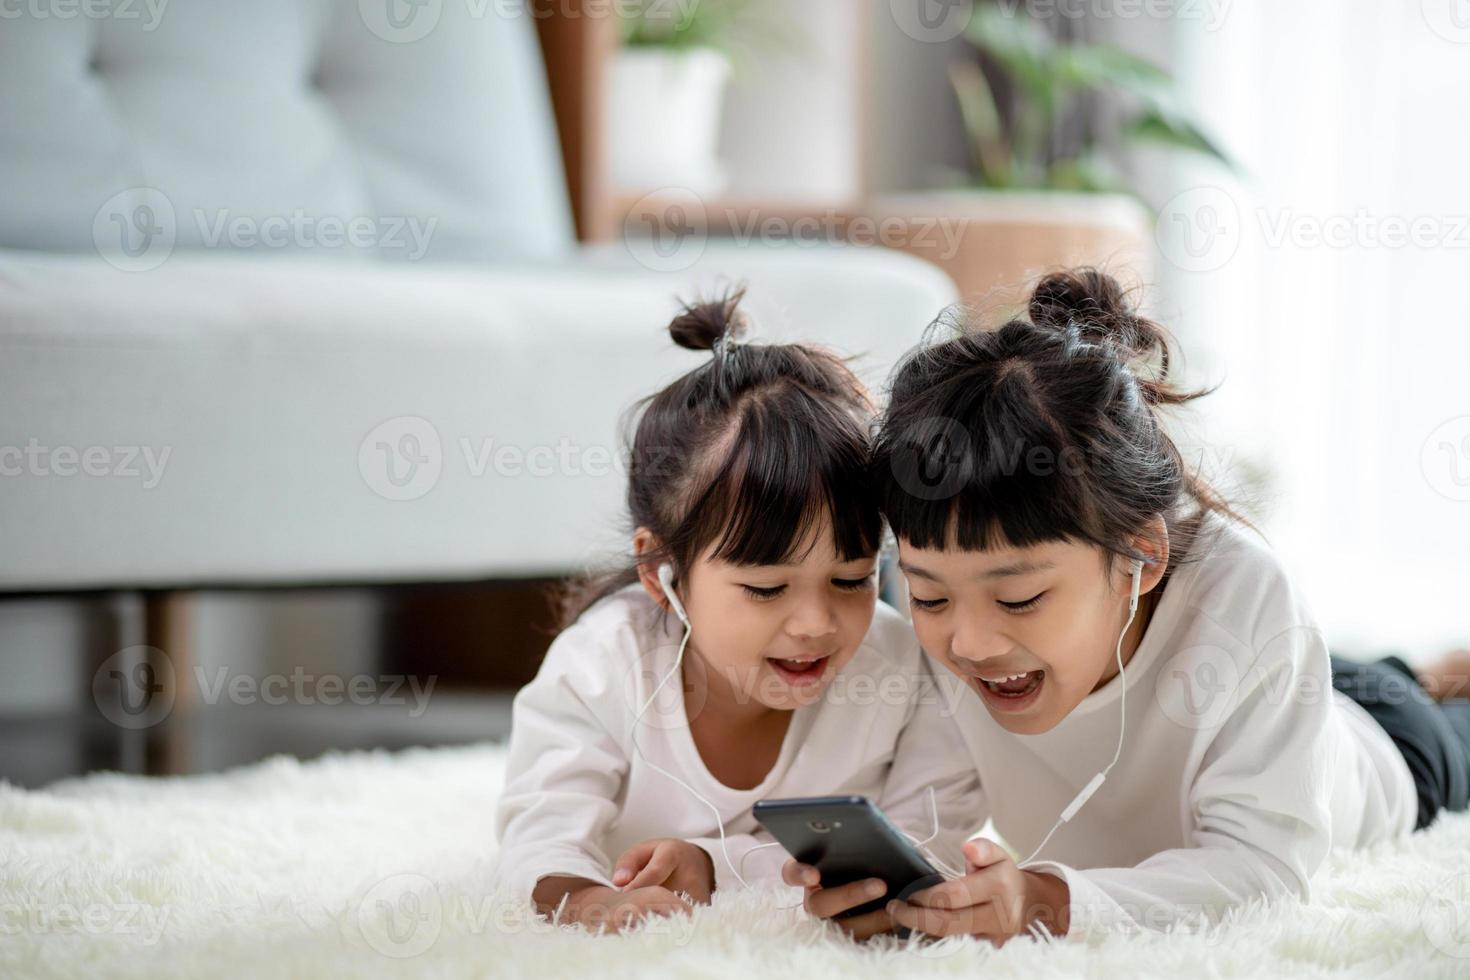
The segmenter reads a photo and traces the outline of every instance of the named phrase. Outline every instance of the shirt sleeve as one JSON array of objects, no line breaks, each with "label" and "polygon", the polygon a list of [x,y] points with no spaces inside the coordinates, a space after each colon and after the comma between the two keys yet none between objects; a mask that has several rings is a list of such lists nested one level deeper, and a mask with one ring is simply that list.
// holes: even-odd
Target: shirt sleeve
[{"label": "shirt sleeve", "polygon": [[932,667],[927,656],[920,651],[912,714],[896,742],[891,768],[877,804],[895,825],[920,840],[929,840],[925,847],[950,867],[963,871],[965,865],[961,848],[966,840],[981,829],[990,816],[976,768],[958,728],[957,699],[971,696],[968,691],[945,683]]},{"label": "shirt sleeve", "polygon": [[1261,899],[1309,898],[1309,881],[1331,848],[1331,746],[1328,735],[1332,701],[1328,652],[1319,630],[1312,625],[1285,629],[1269,639],[1236,686],[1233,705],[1205,752],[1188,794],[1194,815],[1191,846],[1161,851],[1133,867],[1080,870],[1053,862],[1035,862],[1024,867],[1063,878],[1069,887],[1070,935],[1085,936],[1109,931],[1162,930],[1180,922],[1215,922],[1229,910]]},{"label": "shirt sleeve", "polygon": [[496,883],[515,897],[529,898],[538,881],[549,876],[575,876],[610,886],[610,860],[599,844],[618,815],[617,800],[627,777],[629,761],[620,739],[613,737],[623,712],[616,680],[616,657],[589,632],[572,627],[555,640],[536,678],[516,695],[512,711],[512,729],[504,790],[496,812],[496,829],[501,848]]}]

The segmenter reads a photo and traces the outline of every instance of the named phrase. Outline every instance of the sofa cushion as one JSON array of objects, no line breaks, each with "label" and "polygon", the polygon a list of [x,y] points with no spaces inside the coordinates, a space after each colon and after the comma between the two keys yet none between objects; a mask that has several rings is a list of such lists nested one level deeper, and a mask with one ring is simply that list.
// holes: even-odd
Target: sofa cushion
[{"label": "sofa cushion", "polygon": [[99,251],[126,269],[152,268],[171,250],[205,247],[335,255],[368,253],[388,258],[466,258],[553,255],[572,247],[570,218],[534,22],[520,4],[390,0],[76,0],[72,3],[9,4],[0,25],[0,224],[0,247]]},{"label": "sofa cushion", "polygon": [[855,355],[862,377],[875,388],[954,292],[942,272],[916,259],[883,249],[711,246],[691,269],[650,272],[619,246],[581,252],[565,262],[483,267],[460,262],[397,266],[232,256],[176,257],[147,275],[127,274],[87,256],[0,253],[0,589],[461,579],[566,572],[623,546],[620,420],[632,402],[710,356],[677,348],[665,330],[679,299],[747,279],[756,340],[811,339]]}]

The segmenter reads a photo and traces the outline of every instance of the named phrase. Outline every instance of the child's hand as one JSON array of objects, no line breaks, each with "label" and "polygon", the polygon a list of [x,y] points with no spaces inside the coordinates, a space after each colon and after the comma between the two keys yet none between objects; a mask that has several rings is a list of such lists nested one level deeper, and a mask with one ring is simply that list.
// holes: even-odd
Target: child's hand
[{"label": "child's hand", "polygon": [[670,838],[645,840],[626,850],[616,861],[612,881],[626,892],[650,886],[660,886],[674,892],[686,892],[698,903],[708,903],[715,886],[713,859],[704,849],[687,841]]},{"label": "child's hand", "polygon": [[934,936],[964,934],[988,937],[998,945],[1025,931],[1030,923],[1040,920],[1054,935],[1065,935],[1069,894],[1065,881],[1051,875],[1021,871],[1010,856],[994,842],[979,837],[964,844],[968,874],[914,893],[909,900],[888,902],[887,909],[895,923]]},{"label": "child's hand", "polygon": [[805,888],[804,907],[808,913],[821,918],[831,919],[854,938],[860,940],[892,930],[894,923],[887,910],[882,908],[852,918],[840,919],[834,918],[850,909],[881,897],[888,889],[880,879],[870,878],[830,888],[820,888],[820,872],[814,867],[789,859],[782,867],[782,879],[787,885]]},{"label": "child's hand", "polygon": [[611,931],[617,932],[630,927],[650,916],[658,916],[690,912],[689,904],[668,889],[656,886],[623,890],[601,886],[593,886],[573,894],[570,898],[562,921],[574,921],[593,927],[604,925]]},{"label": "child's hand", "polygon": [[689,904],[668,889],[657,886],[626,890],[610,887],[583,879],[567,877],[544,878],[537,886],[533,898],[541,914],[550,915],[560,907],[559,922],[580,924],[595,928],[604,926],[611,931],[618,932],[636,924],[649,916],[689,912]]}]

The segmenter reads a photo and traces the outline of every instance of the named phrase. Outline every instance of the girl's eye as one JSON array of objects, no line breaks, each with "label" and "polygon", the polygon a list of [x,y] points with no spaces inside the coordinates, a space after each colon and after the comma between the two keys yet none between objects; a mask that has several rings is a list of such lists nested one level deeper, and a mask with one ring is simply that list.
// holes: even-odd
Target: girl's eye
[{"label": "girl's eye", "polygon": [[911,595],[909,600],[913,606],[919,609],[927,611],[932,611],[941,607],[947,600],[942,598],[929,600],[920,599]]},{"label": "girl's eye", "polygon": [[832,584],[841,589],[852,591],[857,591],[864,588],[872,582],[872,574],[858,579],[840,579],[836,578],[832,579]]},{"label": "girl's eye", "polygon": [[787,586],[783,585],[765,588],[742,584],[742,588],[751,596],[758,599],[772,599],[784,592]]},{"label": "girl's eye", "polygon": [[1001,600],[996,600],[1000,605],[1009,611],[1017,613],[1028,611],[1036,606],[1045,594],[1044,591],[1032,597],[1023,601],[1015,602],[1009,602]]}]

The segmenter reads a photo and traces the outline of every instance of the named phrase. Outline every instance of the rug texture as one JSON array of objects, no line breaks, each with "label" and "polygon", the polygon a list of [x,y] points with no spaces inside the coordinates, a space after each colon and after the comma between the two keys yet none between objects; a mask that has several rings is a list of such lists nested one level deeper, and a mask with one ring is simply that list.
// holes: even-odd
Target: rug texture
[{"label": "rug texture", "polygon": [[764,891],[718,895],[713,905],[615,937],[551,925],[488,892],[495,855],[492,816],[503,773],[503,747],[488,746],[334,755],[305,763],[284,757],[222,774],[161,780],[98,774],[30,792],[0,783],[0,977],[197,977],[216,976],[373,977],[647,977],[667,974],[713,978],[936,977],[1043,980],[1054,977],[1355,977],[1470,978],[1470,816],[1446,817],[1425,833],[1371,851],[1337,855],[1316,880],[1312,902],[1251,907],[1211,930],[1111,937],[1095,942],[1018,939],[1000,948],[971,939],[908,943],[887,939],[860,945],[787,905],[790,892]]}]

